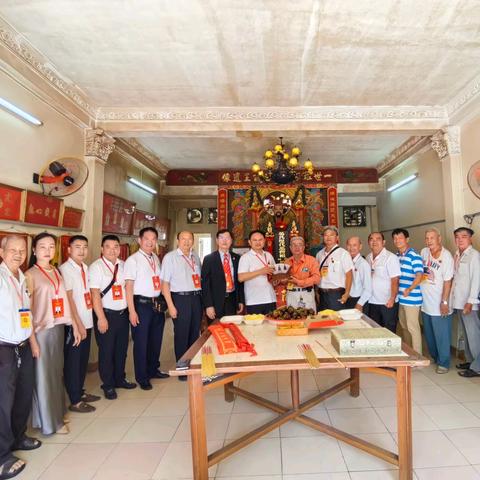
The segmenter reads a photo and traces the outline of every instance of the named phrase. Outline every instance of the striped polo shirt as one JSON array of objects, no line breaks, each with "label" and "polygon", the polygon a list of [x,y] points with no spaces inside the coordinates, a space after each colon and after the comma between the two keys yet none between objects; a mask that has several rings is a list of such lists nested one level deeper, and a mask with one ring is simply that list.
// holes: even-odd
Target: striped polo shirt
[{"label": "striped polo shirt", "polygon": [[420,285],[413,289],[408,297],[404,297],[402,294],[405,289],[410,287],[414,280],[417,273],[423,274],[423,264],[421,256],[412,248],[408,248],[408,250],[403,254],[396,252],[400,262],[401,274],[399,281],[399,289],[398,300],[400,305],[415,306],[422,306],[422,295]]}]

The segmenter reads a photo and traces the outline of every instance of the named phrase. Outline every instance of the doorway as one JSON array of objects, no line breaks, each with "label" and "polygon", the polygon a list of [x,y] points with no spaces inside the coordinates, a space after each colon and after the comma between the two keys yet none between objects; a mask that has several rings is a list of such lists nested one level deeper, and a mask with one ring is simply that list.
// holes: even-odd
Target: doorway
[{"label": "doorway", "polygon": [[194,248],[196,252],[197,252],[199,256],[201,261],[203,262],[204,257],[212,252],[212,237],[210,233],[194,233]]}]

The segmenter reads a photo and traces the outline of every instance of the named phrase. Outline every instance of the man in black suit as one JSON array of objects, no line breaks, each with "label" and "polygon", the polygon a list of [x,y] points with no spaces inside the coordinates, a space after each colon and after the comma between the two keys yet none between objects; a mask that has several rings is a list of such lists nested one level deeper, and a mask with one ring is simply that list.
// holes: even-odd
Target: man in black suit
[{"label": "man in black suit", "polygon": [[238,278],[238,265],[240,256],[230,251],[233,241],[232,233],[227,229],[220,229],[216,235],[216,242],[218,250],[204,257],[201,273],[202,281],[202,298],[208,320],[212,321],[216,318],[220,318],[225,315],[234,315],[243,311],[244,297],[243,284],[239,283]]}]

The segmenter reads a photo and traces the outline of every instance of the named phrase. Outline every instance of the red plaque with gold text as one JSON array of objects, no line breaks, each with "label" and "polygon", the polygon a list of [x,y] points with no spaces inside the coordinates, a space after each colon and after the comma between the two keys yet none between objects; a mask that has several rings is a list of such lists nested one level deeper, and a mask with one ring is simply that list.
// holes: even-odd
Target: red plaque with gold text
[{"label": "red plaque with gold text", "polygon": [[0,184],[0,219],[5,220],[20,221],[22,213],[22,200],[24,191],[18,188],[6,185]]},{"label": "red plaque with gold text", "polygon": [[130,235],[132,231],[132,224],[133,216],[136,204],[125,199],[105,192],[103,199],[103,212],[102,231],[108,233],[114,233],[124,235]]},{"label": "red plaque with gold text", "polygon": [[25,222],[34,224],[52,226],[56,227],[59,226],[61,210],[63,205],[63,200],[55,197],[49,196],[34,192],[27,191],[26,198]]},{"label": "red plaque with gold text", "polygon": [[83,210],[65,206],[62,222],[62,227],[69,228],[75,230],[82,230],[83,216],[84,212]]}]

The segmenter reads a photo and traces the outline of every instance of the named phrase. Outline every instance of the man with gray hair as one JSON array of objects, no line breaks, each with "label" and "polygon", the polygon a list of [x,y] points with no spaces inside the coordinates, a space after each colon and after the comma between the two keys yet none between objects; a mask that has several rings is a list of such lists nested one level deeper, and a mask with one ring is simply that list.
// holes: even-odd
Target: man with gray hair
[{"label": "man with gray hair", "polygon": [[296,236],[291,238],[290,243],[290,249],[293,256],[286,259],[284,263],[290,266],[288,279],[283,282],[287,284],[287,298],[286,296],[287,305],[297,308],[299,307],[316,310],[314,287],[320,280],[319,265],[313,256],[305,254],[305,242],[302,236]]},{"label": "man with gray hair", "polygon": [[0,256],[4,259],[0,266],[0,428],[0,478],[12,478],[21,472],[25,467],[26,463],[11,453],[15,450],[31,450],[40,447],[41,443],[38,439],[29,437],[25,434],[31,409],[34,383],[34,364],[33,357],[39,355],[38,349],[32,352],[29,340],[33,333],[29,299],[25,277],[20,269],[26,258],[27,252],[27,247],[25,239],[17,235],[10,235],[3,238],[0,244]]},{"label": "man with gray hair", "polygon": [[354,267],[353,262],[349,253],[338,245],[339,239],[338,231],[337,227],[329,225],[324,227],[323,238],[325,247],[317,253],[316,259],[319,264],[320,272],[320,281],[318,285],[320,297],[320,310],[326,309],[339,310],[343,308],[349,297],[353,279],[353,271]]}]

